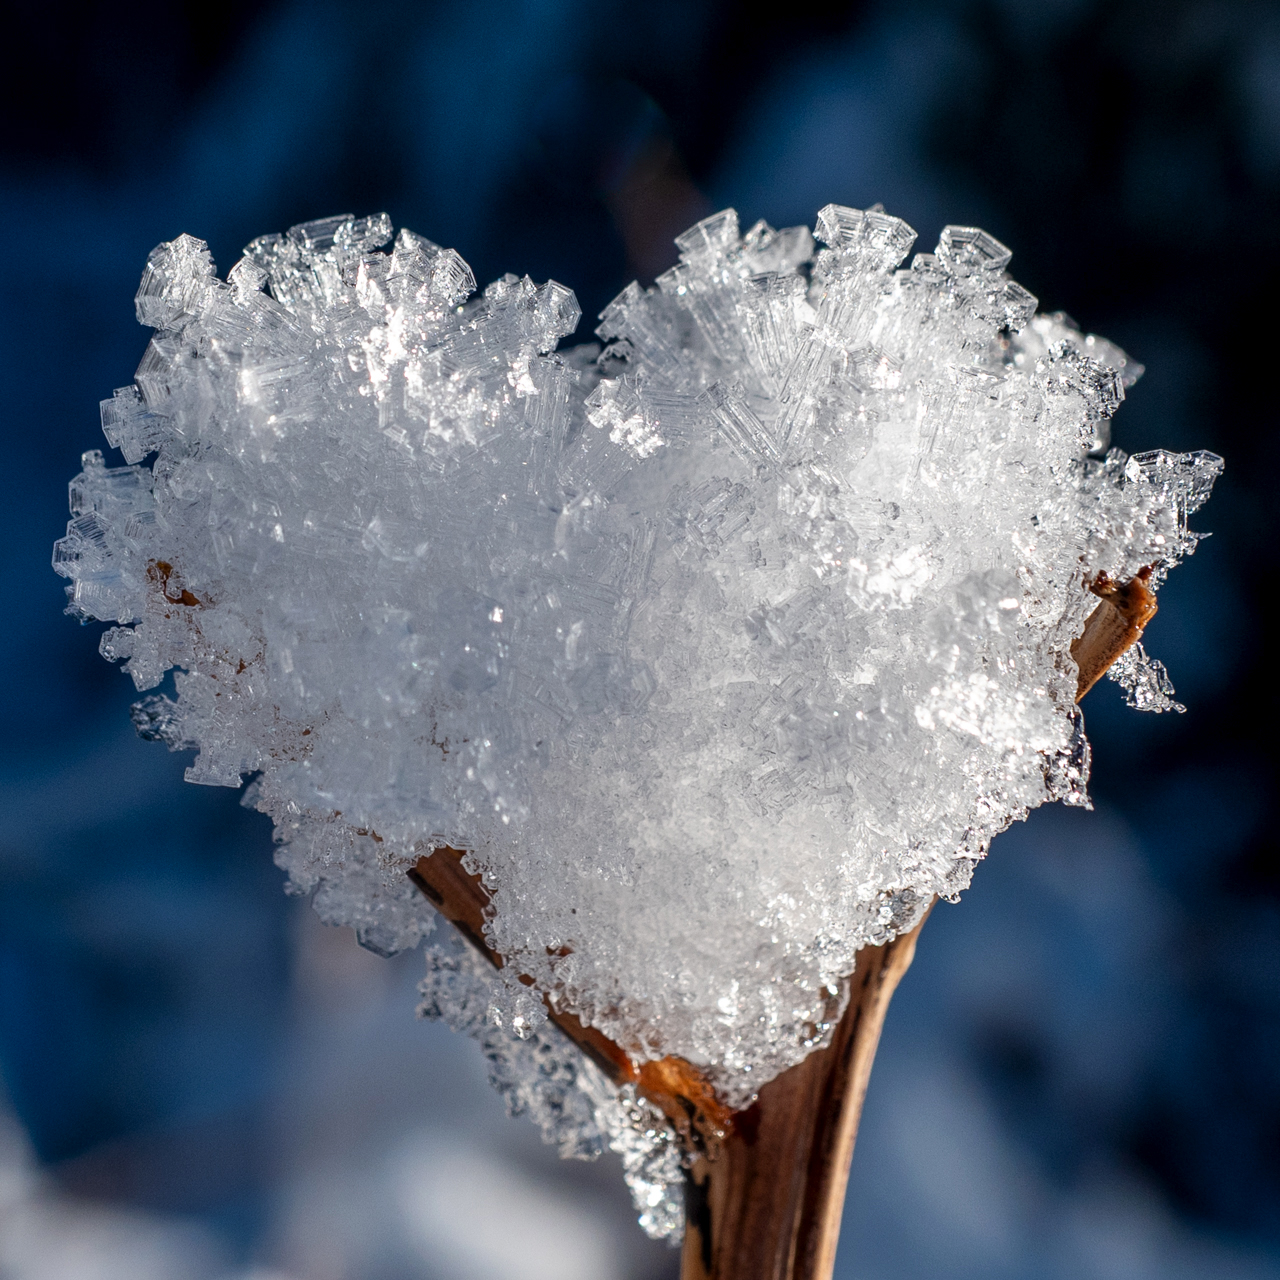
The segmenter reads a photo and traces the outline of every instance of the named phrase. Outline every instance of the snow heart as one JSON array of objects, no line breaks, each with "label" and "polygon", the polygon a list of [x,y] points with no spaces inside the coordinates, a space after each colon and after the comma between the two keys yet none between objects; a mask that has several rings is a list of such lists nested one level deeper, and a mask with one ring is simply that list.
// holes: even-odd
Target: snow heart
[{"label": "snow heart", "polygon": [[[54,556],[77,616],[109,622],[101,651],[155,693],[134,708],[141,733],[197,753],[189,781],[250,788],[245,800],[271,815],[291,886],[383,954],[416,945],[432,928],[432,908],[405,874],[444,849],[468,850],[455,872],[477,887],[473,937],[502,968],[446,940],[430,948],[424,1010],[486,1039],[499,1086],[569,1154],[621,1149],[648,1230],[678,1231],[680,1159],[655,1077],[682,1062],[725,1115],[824,1041],[840,1013],[859,950],[909,930],[937,896],[956,897],[996,833],[1046,800],[1086,803],[1088,752],[1076,696],[1110,665],[1138,707],[1174,709],[1167,675],[1135,642],[1166,572],[1197,543],[1186,519],[1207,497],[1222,461],[1208,453],[1127,455],[1109,447],[1109,420],[1141,370],[1114,346],[1048,314],[1005,271],[1010,251],[976,228],[953,227],[903,269],[916,233],[882,211],[827,206],[815,229],[740,228],[729,210],[679,236],[680,261],[647,291],[632,283],[601,315],[600,344],[563,348],[581,315],[569,289],[507,275],[480,292],[460,256],[406,230],[393,240],[387,216],[326,218],[254,241],[222,282],[203,242],[184,235],[151,253],[137,297],[138,319],[155,330],[133,383],[103,403],[103,431],[128,464],[110,469],[94,450],[71,487],[73,519]],[[549,1014],[618,1051],[585,1058],[546,1024]]]}]

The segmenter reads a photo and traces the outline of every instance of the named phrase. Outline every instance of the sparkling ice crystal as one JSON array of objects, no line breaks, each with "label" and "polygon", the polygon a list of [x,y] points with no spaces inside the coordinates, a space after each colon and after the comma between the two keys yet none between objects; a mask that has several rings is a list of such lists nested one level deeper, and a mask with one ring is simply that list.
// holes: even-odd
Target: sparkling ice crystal
[{"label": "sparkling ice crystal", "polygon": [[[188,781],[233,786],[256,774],[246,800],[271,816],[291,886],[382,954],[418,944],[433,916],[403,870],[442,843],[466,850],[494,896],[489,943],[550,997],[642,1060],[677,1054],[700,1066],[733,1106],[820,1043],[839,1014],[857,949],[910,928],[935,896],[956,897],[996,833],[1047,799],[1086,804],[1087,756],[1070,647],[1097,601],[1086,588],[1101,572],[1121,581],[1150,566],[1152,587],[1198,540],[1187,524],[1222,467],[1214,455],[1109,450],[1109,419],[1142,368],[1037,302],[1005,272],[1010,251],[980,229],[953,226],[901,270],[916,233],[885,212],[828,206],[808,228],[747,230],[726,210],[679,236],[680,261],[647,291],[632,284],[603,312],[599,345],[557,350],[580,320],[569,289],[506,275],[481,292],[457,253],[375,217],[329,217],[255,240],[222,282],[204,243],[184,234],[150,254],[137,296],[137,319],[155,330],[132,384],[102,403],[103,431],[129,465],[112,469],[92,450],[71,487],[72,520],[53,557],[77,616],[112,623],[100,647],[148,691],[174,669],[173,696],[152,692],[134,710],[143,734],[197,752]],[[569,1155],[621,1150],[648,1230],[679,1233],[679,1157],[663,1118],[628,1089],[619,1093],[546,1022],[542,1003],[439,933],[430,946],[424,1009],[481,1038],[501,1091]],[[1176,709],[1165,669],[1134,647],[1113,670],[1138,707]]]}]

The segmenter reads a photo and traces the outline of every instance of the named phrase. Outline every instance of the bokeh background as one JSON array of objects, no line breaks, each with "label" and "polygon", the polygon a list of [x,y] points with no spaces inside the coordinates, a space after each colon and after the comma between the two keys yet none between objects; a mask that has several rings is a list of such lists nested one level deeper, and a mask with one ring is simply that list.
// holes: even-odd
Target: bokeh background
[{"label": "bokeh background", "polygon": [[1014,248],[1013,272],[1041,301],[1120,343],[1149,369],[1114,424],[1125,449],[1209,447],[1227,457],[1227,472],[1199,523],[1215,533],[1164,589],[1147,647],[1168,664],[1185,716],[1133,713],[1108,683],[1084,704],[1094,748],[1094,813],[1043,810],[998,840],[961,906],[936,910],[889,1018],[854,1165],[837,1273],[843,1280],[1280,1277],[1280,879],[1272,834],[1276,746],[1275,659],[1263,625],[1275,584],[1277,215],[1280,210],[1280,6],[1243,0],[902,0],[758,10],[720,0],[299,3],[44,3],[5,6],[6,73],[0,79],[0,402],[4,433],[0,797],[0,1276],[7,1280],[470,1280],[671,1278],[678,1255],[640,1236],[614,1162],[560,1165],[487,1089],[477,1048],[413,1017],[419,957],[378,960],[283,895],[266,824],[231,792],[183,785],[183,760],[131,736],[131,684],[96,655],[97,633],[67,620],[49,558],[81,450],[100,445],[96,401],[129,380],[144,345],[131,300],[148,249],[184,230],[207,239],[224,272],[250,237],[325,213],[378,211],[462,252],[482,282],[509,270],[570,283],[590,318],[634,275],[646,283],[674,260],[671,235],[725,204],[780,225],[809,221],[824,202],[883,203],[932,243],[943,223],[978,223]]}]

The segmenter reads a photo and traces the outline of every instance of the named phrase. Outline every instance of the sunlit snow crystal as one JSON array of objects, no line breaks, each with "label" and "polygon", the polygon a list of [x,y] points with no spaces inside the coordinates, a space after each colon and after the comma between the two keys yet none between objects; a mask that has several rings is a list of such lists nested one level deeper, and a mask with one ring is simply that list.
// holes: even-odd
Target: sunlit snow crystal
[{"label": "sunlit snow crystal", "polygon": [[[114,623],[101,645],[147,691],[175,667],[174,696],[154,693],[134,709],[142,733],[197,752],[188,780],[234,786],[256,773],[249,799],[273,818],[292,885],[382,953],[417,944],[432,918],[402,869],[441,842],[472,851],[494,892],[491,944],[557,1001],[641,1059],[676,1053],[703,1067],[734,1105],[808,1052],[837,1017],[857,949],[911,927],[934,896],[956,896],[997,832],[1047,799],[1084,803],[1088,759],[1069,648],[1096,602],[1085,587],[1101,570],[1118,580],[1153,565],[1153,586],[1197,541],[1186,525],[1222,467],[1214,455],[1108,451],[1109,419],[1141,370],[1112,345],[1049,315],[1005,271],[1010,251],[976,228],[946,227],[936,250],[899,269],[916,233],[886,213],[828,206],[809,230],[740,229],[728,210],[679,237],[680,261],[647,292],[633,283],[601,315],[605,346],[556,350],[580,319],[570,290],[507,275],[479,293],[461,257],[405,230],[393,241],[387,216],[327,218],[256,240],[221,282],[204,243],[184,235],[151,253],[136,300],[139,321],[156,329],[132,384],[102,404],[103,432],[130,465],[109,469],[94,450],[71,487],[72,521],[54,556],[78,616]],[[629,1154],[656,1234],[679,1229],[669,1135],[587,1067],[547,1065],[538,1005],[475,965],[436,952],[427,1009],[530,1054],[503,1058],[502,1085],[565,1150],[586,1154],[607,1140]],[[1134,705],[1175,708],[1165,670],[1135,647],[1116,670]]]}]

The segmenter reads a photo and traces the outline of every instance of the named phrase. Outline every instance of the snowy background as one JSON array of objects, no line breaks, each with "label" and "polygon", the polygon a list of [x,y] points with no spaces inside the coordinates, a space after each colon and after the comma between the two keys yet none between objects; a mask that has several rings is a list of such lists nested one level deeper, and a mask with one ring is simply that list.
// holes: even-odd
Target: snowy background
[{"label": "snowy background", "polygon": [[774,223],[809,222],[824,202],[883,203],[932,242],[943,222],[979,223],[1014,248],[1013,273],[1042,300],[1123,345],[1149,369],[1114,423],[1121,447],[1213,448],[1229,466],[1199,524],[1216,533],[1169,581],[1147,647],[1168,665],[1186,716],[1139,716],[1108,683],[1087,699],[1097,812],[1044,811],[998,840],[961,906],[935,911],[889,1020],[857,1149],[837,1275],[848,1280],[1280,1277],[1280,864],[1269,836],[1277,709],[1261,623],[1276,571],[1266,531],[1280,464],[1272,375],[1280,189],[1280,5],[1252,3],[908,0],[750,18],[738,4],[653,0],[633,11],[582,2],[82,5],[54,1],[3,17],[13,73],[0,84],[0,330],[6,470],[1,504],[8,678],[0,692],[0,1273],[4,1280],[377,1280],[673,1277],[678,1257],[635,1229],[617,1167],[559,1163],[487,1088],[475,1045],[412,1018],[419,957],[380,961],[282,895],[264,819],[240,809],[232,792],[183,785],[183,760],[132,736],[129,682],[96,655],[96,636],[61,616],[61,583],[47,567],[80,451],[99,444],[96,401],[129,379],[145,344],[131,301],[147,250],[184,230],[207,239],[224,271],[250,237],[321,213],[378,211],[462,252],[482,281],[509,270],[570,283],[590,318],[635,274],[646,282],[675,259],[670,236],[723,204]]}]

